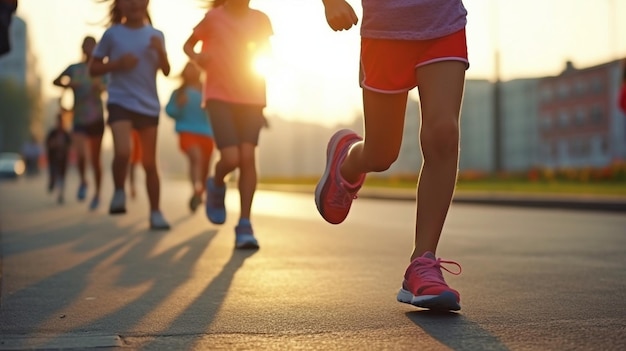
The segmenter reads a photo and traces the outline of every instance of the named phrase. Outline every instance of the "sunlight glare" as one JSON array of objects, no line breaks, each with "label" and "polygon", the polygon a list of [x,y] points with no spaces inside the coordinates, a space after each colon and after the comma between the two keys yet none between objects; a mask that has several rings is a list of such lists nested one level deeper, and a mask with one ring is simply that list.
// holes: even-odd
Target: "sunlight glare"
[{"label": "sunlight glare", "polygon": [[257,74],[267,78],[271,72],[274,65],[271,55],[265,53],[261,53],[256,55],[252,62],[254,72]]}]

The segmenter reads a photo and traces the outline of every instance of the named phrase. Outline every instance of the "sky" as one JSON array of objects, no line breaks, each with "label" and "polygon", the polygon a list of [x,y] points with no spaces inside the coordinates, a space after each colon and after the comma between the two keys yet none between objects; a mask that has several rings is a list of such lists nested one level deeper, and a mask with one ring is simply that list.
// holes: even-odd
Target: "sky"
[{"label": "sky", "polygon": [[[495,63],[495,51],[500,52],[500,75],[503,80],[556,75],[563,69],[567,60],[571,60],[576,67],[586,67],[626,56],[626,0],[464,0],[468,13],[467,35],[470,65],[466,78],[493,80],[496,74]],[[326,24],[321,0],[251,0],[251,7],[264,11],[271,19],[274,31],[272,42],[272,60],[267,70],[268,102],[266,113],[286,119],[317,123],[330,126],[339,123],[350,123],[361,112],[361,92],[357,82],[358,72],[359,34],[358,27],[342,32],[333,32]],[[59,97],[60,89],[52,85],[53,79],[70,64],[81,60],[80,46],[84,35],[102,36],[108,7],[93,0],[19,0],[18,15],[26,21],[33,50],[38,59],[38,69],[43,81],[43,89],[45,97],[54,98]],[[172,69],[170,77],[158,76],[159,95],[163,104],[178,83],[177,77],[187,60],[181,46],[206,12],[203,0],[151,0],[150,9],[154,26],[164,32]],[[360,16],[360,0],[349,0]]]}]

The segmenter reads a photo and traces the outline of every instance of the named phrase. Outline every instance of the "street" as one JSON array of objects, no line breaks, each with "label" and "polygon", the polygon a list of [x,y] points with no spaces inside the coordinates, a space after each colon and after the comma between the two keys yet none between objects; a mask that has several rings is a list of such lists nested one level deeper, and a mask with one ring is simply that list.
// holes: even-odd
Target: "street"
[{"label": "street", "polygon": [[234,226],[238,218],[238,193],[230,187],[227,194],[228,221],[219,227],[208,222],[201,207],[194,215],[187,208],[189,185],[179,180],[162,180],[162,209],[174,228],[168,232],[148,231],[148,207],[143,188],[136,200],[129,200],[127,215],[109,217],[110,179],[106,177],[101,208],[93,213],[75,199],[75,182],[69,182],[65,205],[57,205],[54,196],[45,193],[44,178],[0,182],[0,240],[2,259],[2,281],[0,319],[0,350],[45,349],[233,350],[626,350],[626,215],[617,213],[454,204],[449,214],[437,256],[459,262],[464,269],[459,277],[444,273],[448,284],[461,292],[461,313],[432,313],[395,301],[412,247],[414,202],[357,198],[348,219],[338,227],[324,222],[316,211],[312,194],[258,190],[253,209],[253,223],[261,248],[257,251],[234,251]]}]

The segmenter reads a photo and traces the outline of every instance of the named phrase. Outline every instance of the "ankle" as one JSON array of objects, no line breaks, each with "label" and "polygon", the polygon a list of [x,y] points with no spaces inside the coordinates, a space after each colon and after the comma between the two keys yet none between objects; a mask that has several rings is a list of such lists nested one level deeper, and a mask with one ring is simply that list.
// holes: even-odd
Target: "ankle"
[{"label": "ankle", "polygon": [[240,218],[238,224],[238,226],[246,226],[251,227],[251,222],[249,218]]},{"label": "ankle", "polygon": [[363,182],[365,177],[365,173],[359,173],[355,174],[351,173],[345,174],[347,173],[344,166],[342,165],[339,169],[339,174],[340,180],[347,184],[350,187],[359,187],[361,186]]}]

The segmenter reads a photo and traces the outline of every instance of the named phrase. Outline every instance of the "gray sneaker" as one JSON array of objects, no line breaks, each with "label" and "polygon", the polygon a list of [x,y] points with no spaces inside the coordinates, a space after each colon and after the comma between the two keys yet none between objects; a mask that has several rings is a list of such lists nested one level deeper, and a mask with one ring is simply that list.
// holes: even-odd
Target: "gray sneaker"
[{"label": "gray sneaker", "polygon": [[121,190],[115,190],[113,197],[110,204],[109,210],[109,214],[122,214],[126,213],[126,198],[124,190],[119,189]]},{"label": "gray sneaker", "polygon": [[259,245],[257,240],[254,235],[252,227],[248,225],[237,225],[235,228],[235,248],[238,249],[253,249],[251,250],[259,249]]},{"label": "gray sneaker", "polygon": [[150,213],[150,229],[157,230],[169,230],[170,226],[160,211],[155,211]]}]

